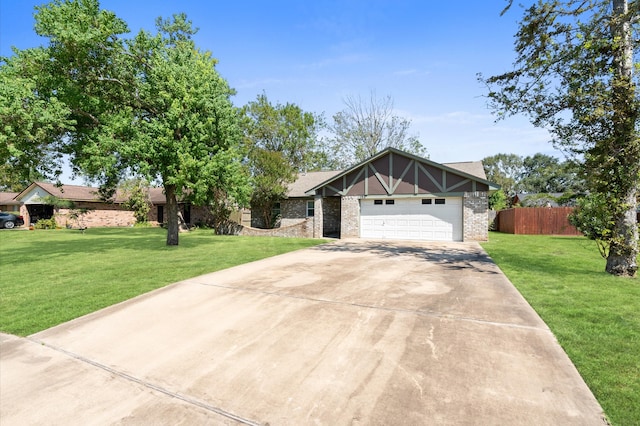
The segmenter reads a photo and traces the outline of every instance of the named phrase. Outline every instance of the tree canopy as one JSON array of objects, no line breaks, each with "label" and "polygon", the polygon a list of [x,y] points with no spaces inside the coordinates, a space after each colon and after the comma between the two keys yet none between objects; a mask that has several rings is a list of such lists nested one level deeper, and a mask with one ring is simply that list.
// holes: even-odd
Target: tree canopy
[{"label": "tree canopy", "polygon": [[554,145],[574,156],[581,164],[581,171],[588,189],[602,204],[609,218],[605,237],[609,248],[606,271],[616,275],[635,276],[637,269],[638,241],[638,227],[635,221],[638,189],[640,185],[640,101],[638,91],[638,62],[640,2],[624,0],[603,1],[552,0],[538,0],[525,9],[515,41],[516,58],[512,70],[492,77],[478,76],[488,87],[489,106],[497,113],[499,118],[521,113],[529,116],[533,124],[550,130]]},{"label": "tree canopy", "polygon": [[369,99],[363,99],[359,96],[349,96],[344,99],[345,109],[339,112],[333,116],[333,123],[330,127],[333,137],[329,145],[329,157],[334,167],[341,168],[349,167],[370,157],[387,147],[392,147],[424,157],[428,156],[425,148],[420,142],[417,136],[410,133],[411,121],[394,114],[394,108],[393,99],[389,96],[378,99],[375,92],[371,92]]},{"label": "tree canopy", "polygon": [[[249,197],[248,177],[241,163],[239,114],[229,99],[235,93],[215,69],[216,61],[209,52],[200,51],[190,37],[197,31],[182,13],[165,20],[158,18],[156,35],[143,30],[129,40],[121,37],[129,31],[126,23],[111,12],[101,10],[97,0],[58,0],[36,8],[36,33],[49,39],[49,46],[21,52],[3,62],[1,74],[5,76],[22,69],[26,90],[19,94],[21,102],[36,105],[24,113],[23,121],[30,124],[27,128],[42,129],[39,135],[24,134],[11,137],[12,142],[21,138],[41,142],[42,148],[27,143],[11,152],[13,162],[35,149],[68,154],[74,169],[100,182],[108,195],[123,177],[134,175],[162,183],[167,200],[168,245],[178,245],[178,200],[206,203],[223,188],[226,195],[243,205]],[[22,110],[11,104],[1,115],[16,128],[22,123],[9,113]],[[52,110],[44,119],[37,116],[45,108]]]},{"label": "tree canopy", "polygon": [[[563,161],[555,157],[540,153],[524,157],[514,154],[506,154],[502,153],[487,157],[482,160],[488,180],[500,184],[502,188],[489,198],[490,207],[494,209],[504,208],[510,205],[509,199],[518,193],[533,194],[539,194],[538,202],[543,204],[547,200],[553,200],[561,203],[570,201],[584,193],[584,187],[583,180],[579,178],[575,163],[569,160]],[[562,192],[562,196],[552,195]]]},{"label": "tree canopy", "polygon": [[486,157],[482,160],[486,176],[489,181],[499,184],[503,192],[508,196],[512,196],[519,191],[519,182],[522,174],[523,162],[523,158],[515,154],[508,154],[500,153],[492,156]]},{"label": "tree canopy", "polygon": [[48,77],[39,73],[39,64],[47,59],[46,51],[40,47],[21,51],[15,50],[13,56],[0,58],[0,125],[2,129],[0,133],[0,172],[2,176],[2,186],[21,191],[30,181],[47,176],[56,177],[60,175],[62,169],[63,135],[72,128],[74,121],[70,114],[69,108],[54,96],[47,96],[39,89]]},{"label": "tree canopy", "polygon": [[312,113],[303,111],[300,107],[291,103],[273,105],[265,94],[261,94],[253,101],[248,103],[243,109],[244,115],[243,126],[249,163],[253,178],[253,189],[251,199],[251,207],[261,219],[263,226],[268,228],[274,225],[273,211],[275,203],[286,197],[289,184],[296,180],[298,173],[320,169],[326,162],[326,158],[319,143],[318,133],[323,125],[322,117]]},{"label": "tree canopy", "polygon": [[523,170],[521,176],[519,187],[520,191],[528,193],[579,193],[584,192],[582,180],[578,176],[578,171],[576,165],[573,161],[562,161],[555,157],[539,153],[537,153],[532,156],[525,157],[523,161]]}]

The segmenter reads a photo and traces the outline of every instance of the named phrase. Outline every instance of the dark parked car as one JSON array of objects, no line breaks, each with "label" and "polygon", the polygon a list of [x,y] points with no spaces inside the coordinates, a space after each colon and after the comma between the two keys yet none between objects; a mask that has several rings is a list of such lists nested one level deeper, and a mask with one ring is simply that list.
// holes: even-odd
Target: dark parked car
[{"label": "dark parked car", "polygon": [[18,216],[13,214],[4,212],[0,212],[0,228],[12,229],[16,226],[20,226],[24,224],[23,216]]}]

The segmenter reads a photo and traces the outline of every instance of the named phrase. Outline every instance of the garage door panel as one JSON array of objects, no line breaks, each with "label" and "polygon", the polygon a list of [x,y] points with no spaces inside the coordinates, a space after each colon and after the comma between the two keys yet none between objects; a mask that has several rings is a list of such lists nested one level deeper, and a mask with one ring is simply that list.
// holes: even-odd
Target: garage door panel
[{"label": "garage door panel", "polygon": [[445,198],[445,204],[422,204],[422,199],[396,199],[393,204],[374,204],[372,200],[362,200],[361,209],[361,238],[377,238],[450,241],[462,240],[462,199],[458,197]]}]

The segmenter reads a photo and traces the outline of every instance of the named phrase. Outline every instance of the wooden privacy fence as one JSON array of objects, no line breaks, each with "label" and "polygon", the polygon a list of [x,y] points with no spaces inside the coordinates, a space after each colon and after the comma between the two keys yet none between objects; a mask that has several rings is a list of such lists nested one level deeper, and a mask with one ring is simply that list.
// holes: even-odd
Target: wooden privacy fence
[{"label": "wooden privacy fence", "polygon": [[498,230],[505,233],[518,234],[568,235],[583,235],[574,226],[569,223],[568,218],[574,207],[522,207],[503,210],[498,213]]}]

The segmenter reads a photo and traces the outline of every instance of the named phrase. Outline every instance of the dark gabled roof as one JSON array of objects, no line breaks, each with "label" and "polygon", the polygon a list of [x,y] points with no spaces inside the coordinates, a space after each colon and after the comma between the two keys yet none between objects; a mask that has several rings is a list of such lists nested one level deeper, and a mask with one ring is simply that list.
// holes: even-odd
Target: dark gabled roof
[{"label": "dark gabled roof", "polygon": [[432,161],[400,150],[392,147],[388,147],[375,155],[341,172],[336,172],[336,174],[306,191],[306,195],[313,195],[317,190],[330,183],[386,155],[391,154],[400,155],[412,160],[426,164],[447,171],[451,172],[487,185],[490,190],[498,190],[500,186],[487,180],[483,165],[481,161],[472,162],[438,163]]}]

